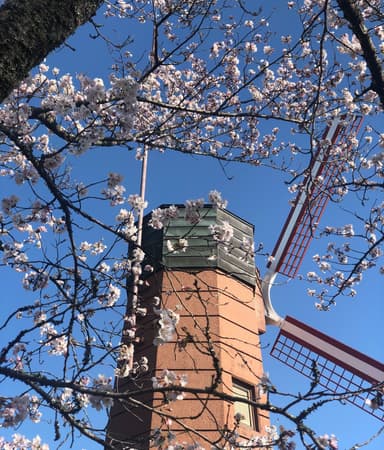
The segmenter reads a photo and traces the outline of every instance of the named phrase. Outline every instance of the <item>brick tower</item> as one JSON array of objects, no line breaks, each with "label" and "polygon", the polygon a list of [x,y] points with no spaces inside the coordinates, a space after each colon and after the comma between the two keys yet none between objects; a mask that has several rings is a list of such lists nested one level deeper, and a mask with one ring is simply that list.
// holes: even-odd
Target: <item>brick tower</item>
[{"label": "brick tower", "polygon": [[[143,247],[148,261],[155,269],[139,289],[139,305],[148,308],[148,314],[137,322],[137,332],[140,342],[135,345],[135,362],[145,355],[150,370],[133,381],[121,378],[116,382],[116,389],[121,392],[135,392],[134,401],[117,402],[112,409],[108,429],[109,441],[122,448],[145,448],[158,447],[160,442],[175,444],[185,445],[197,442],[203,447],[225,446],[235,427],[240,439],[248,439],[262,433],[269,420],[267,413],[246,403],[229,401],[225,395],[257,400],[257,386],[263,373],[259,335],[265,331],[264,311],[253,256],[246,253],[247,243],[253,241],[253,226],[230,212],[209,205],[199,210],[200,220],[192,225],[184,220],[182,207],[178,218],[172,219],[164,229],[156,230],[149,226],[150,215],[145,218],[143,232]],[[183,393],[184,400],[167,401],[173,393],[150,393],[154,376],[160,385],[168,379],[168,374],[178,377],[174,384],[180,384],[180,377],[187,379],[187,387],[199,391]],[[158,334],[159,312],[156,308],[164,308],[180,317],[171,341],[154,346]],[[232,238],[223,241],[219,235],[224,226],[233,232]],[[242,417],[236,428],[234,415],[239,412]],[[155,297],[161,299],[161,306],[153,306]]]}]

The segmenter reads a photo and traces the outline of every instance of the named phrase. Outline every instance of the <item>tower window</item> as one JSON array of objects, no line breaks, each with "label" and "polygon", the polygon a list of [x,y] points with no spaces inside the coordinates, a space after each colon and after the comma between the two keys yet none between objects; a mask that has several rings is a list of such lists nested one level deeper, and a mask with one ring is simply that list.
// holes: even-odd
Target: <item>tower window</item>
[{"label": "tower window", "polygon": [[[234,401],[234,414],[241,414],[242,418],[240,421],[240,423],[248,426],[258,431],[257,415],[255,408],[251,405],[247,403],[239,401]],[[232,387],[233,395],[244,399],[254,401],[255,399],[254,387],[236,379],[232,379]]]}]

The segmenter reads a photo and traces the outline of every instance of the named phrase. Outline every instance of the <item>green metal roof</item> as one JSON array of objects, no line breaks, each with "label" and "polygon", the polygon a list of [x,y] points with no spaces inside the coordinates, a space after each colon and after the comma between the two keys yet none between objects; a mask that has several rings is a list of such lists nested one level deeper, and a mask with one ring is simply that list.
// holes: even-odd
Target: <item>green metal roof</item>
[{"label": "green metal roof", "polygon": [[[254,226],[227,210],[206,205],[200,210],[200,219],[198,223],[192,224],[186,221],[184,217],[185,207],[177,205],[179,210],[179,217],[171,220],[168,225],[161,230],[155,230],[149,224],[151,214],[145,216],[143,232],[143,249],[147,255],[146,260],[156,268],[164,267],[176,269],[193,269],[218,268],[254,286],[255,282],[255,267],[254,258],[247,255],[242,246],[243,238],[253,241]],[[233,228],[233,237],[228,245],[215,240],[210,227],[217,225],[222,225],[226,222]],[[188,245],[184,251],[169,251],[167,241],[177,249],[179,239],[187,239]],[[163,205],[159,208],[164,208],[170,205]]]}]

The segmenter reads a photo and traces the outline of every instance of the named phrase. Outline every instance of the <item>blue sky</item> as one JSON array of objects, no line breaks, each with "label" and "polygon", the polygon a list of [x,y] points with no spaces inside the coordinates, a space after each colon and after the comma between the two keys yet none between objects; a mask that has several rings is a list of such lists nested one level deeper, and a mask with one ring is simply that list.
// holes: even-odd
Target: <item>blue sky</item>
[{"label": "blue sky", "polygon": [[[185,199],[207,197],[210,190],[217,189],[229,203],[228,209],[254,225],[256,247],[259,242],[263,243],[266,252],[271,252],[289,211],[289,201],[291,197],[284,182],[287,176],[269,169],[232,163],[224,165],[212,159],[173,153],[152,152],[149,157],[147,196],[149,203],[148,212],[163,203],[184,203]],[[367,274],[358,289],[358,295],[353,298],[342,298],[330,312],[320,312],[315,309],[313,299],[306,295],[307,283],[295,280],[289,281],[281,275],[272,290],[272,297],[275,308],[281,316],[291,315],[380,361],[384,361],[384,351],[382,343],[382,307],[383,278],[373,272]],[[332,404],[316,414],[310,424],[320,433],[336,434],[340,439],[340,449],[346,449],[357,443],[364,441],[377,431],[381,425],[379,421],[353,406]],[[84,27],[69,41],[75,52],[65,46],[48,58],[47,65],[60,67],[61,72],[84,73],[90,76],[105,77],[111,60],[103,44],[87,39],[88,29]],[[79,165],[73,168],[78,177],[97,177],[97,173],[116,171],[124,174],[126,187],[129,193],[138,193],[140,180],[140,164],[135,159],[135,155],[124,149],[92,149],[86,156],[86,165],[79,160]],[[268,356],[268,348],[272,345],[278,330],[270,326],[261,341],[266,348],[264,353],[265,370],[269,372],[271,380],[279,389],[289,392],[303,392],[308,385],[308,381]],[[322,224],[339,225],[352,222],[352,217],[341,210],[340,205],[330,204],[322,219]],[[310,255],[324,251],[324,241],[314,240],[300,273],[305,274],[310,270],[315,270]],[[27,426],[25,432],[32,436],[36,433],[45,438],[44,426]],[[382,450],[384,443],[383,435],[369,446],[369,450]],[[261,273],[265,273],[266,258],[260,255],[256,261]],[[347,203],[352,210],[357,200],[351,197]],[[85,449],[93,448],[84,443]]]}]

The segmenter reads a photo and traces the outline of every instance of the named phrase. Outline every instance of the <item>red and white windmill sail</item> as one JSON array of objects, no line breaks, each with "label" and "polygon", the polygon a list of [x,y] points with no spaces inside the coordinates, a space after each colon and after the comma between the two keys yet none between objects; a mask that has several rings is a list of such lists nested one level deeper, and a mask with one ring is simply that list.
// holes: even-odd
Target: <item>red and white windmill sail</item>
[{"label": "red and white windmill sail", "polygon": [[[281,318],[274,309],[271,301],[270,290],[278,273],[294,278],[297,273],[312,239],[316,228],[333,191],[333,186],[341,168],[333,150],[338,146],[348,153],[352,148],[351,138],[356,136],[362,121],[361,117],[355,117],[351,120],[336,119],[327,127],[312,158],[301,190],[289,214],[272,254],[272,258],[268,265],[268,270],[262,282],[262,292],[267,323],[279,326],[280,332],[271,352],[272,356],[308,377],[313,377],[313,364],[316,364],[320,384],[336,394],[358,390],[362,393],[347,399],[380,419],[384,421],[383,397],[381,388],[384,381],[384,365],[372,359],[305,324],[291,317]],[[378,386],[377,390],[372,391],[371,386]]]}]

